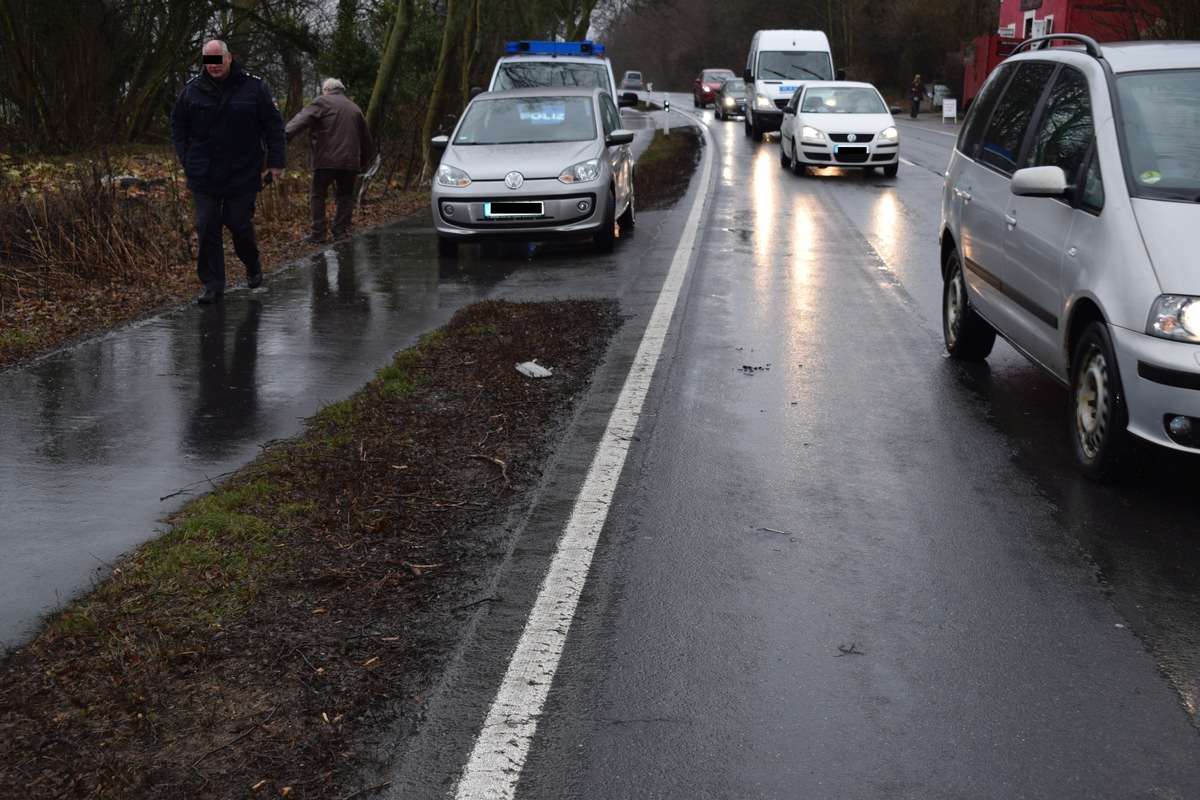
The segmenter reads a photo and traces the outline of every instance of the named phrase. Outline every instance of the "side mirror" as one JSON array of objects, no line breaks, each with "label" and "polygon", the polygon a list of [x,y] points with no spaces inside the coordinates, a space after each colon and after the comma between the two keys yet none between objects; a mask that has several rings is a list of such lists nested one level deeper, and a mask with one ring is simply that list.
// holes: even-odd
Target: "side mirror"
[{"label": "side mirror", "polygon": [[441,151],[446,149],[449,142],[449,135],[439,135],[431,139],[431,145],[433,149]]},{"label": "side mirror", "polygon": [[1044,197],[1064,197],[1070,188],[1067,182],[1065,172],[1058,166],[1038,166],[1021,169],[1013,174],[1010,189],[1012,194],[1021,196]]},{"label": "side mirror", "polygon": [[751,72],[748,68],[743,71],[743,80],[747,82],[752,82],[753,80]]},{"label": "side mirror", "polygon": [[846,73],[845,69],[838,69],[835,74],[836,80],[841,81],[846,80]]},{"label": "side mirror", "polygon": [[617,103],[618,107],[636,107],[639,101],[636,93],[632,92],[627,92],[619,95]]},{"label": "side mirror", "polygon": [[474,99],[478,95],[485,91],[483,87],[475,86],[470,88],[469,95],[469,99]]},{"label": "side mirror", "polygon": [[606,136],[606,145],[611,146],[627,145],[631,143],[635,136],[635,132],[631,130],[621,129],[616,129]]}]

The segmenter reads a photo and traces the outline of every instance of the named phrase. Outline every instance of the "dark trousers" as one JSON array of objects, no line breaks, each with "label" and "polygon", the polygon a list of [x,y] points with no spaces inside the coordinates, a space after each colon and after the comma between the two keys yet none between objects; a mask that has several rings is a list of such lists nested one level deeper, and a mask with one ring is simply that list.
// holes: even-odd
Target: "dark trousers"
[{"label": "dark trousers", "polygon": [[193,192],[195,211],[195,224],[198,236],[198,277],[205,287],[223,294],[226,281],[224,250],[222,228],[229,228],[236,255],[245,266],[247,275],[260,271],[260,257],[253,221],[255,211],[256,193],[228,197],[216,196]]},{"label": "dark trousers", "polygon": [[336,211],[333,222],[332,234],[335,239],[349,234],[355,201],[354,188],[357,175],[356,170],[314,169],[310,195],[311,233],[319,237],[324,237],[327,231],[326,206],[329,189],[335,187]]}]

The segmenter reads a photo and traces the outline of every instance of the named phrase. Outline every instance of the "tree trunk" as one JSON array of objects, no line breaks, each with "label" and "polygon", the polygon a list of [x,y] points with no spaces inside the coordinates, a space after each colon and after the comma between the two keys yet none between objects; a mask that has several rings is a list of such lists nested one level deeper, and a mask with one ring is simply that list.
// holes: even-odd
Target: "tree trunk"
[{"label": "tree trunk", "polygon": [[461,0],[446,0],[446,14],[440,51],[434,81],[422,131],[421,151],[423,164],[429,165],[430,140],[444,116],[447,102],[447,85],[455,43],[461,37],[462,27],[458,18],[458,10],[461,6]]},{"label": "tree trunk", "polygon": [[385,108],[390,90],[401,62],[401,56],[407,41],[412,17],[412,0],[402,0],[397,5],[396,13],[387,35],[379,69],[366,113],[368,127],[374,140],[378,143]]},{"label": "tree trunk", "polygon": [[27,131],[32,132],[33,128],[29,118],[34,117],[40,120],[38,133],[43,137],[44,143],[54,143],[58,137],[52,111],[28,62],[20,53],[29,43],[22,43],[23,36],[17,31],[12,7],[8,0],[1,0],[0,5],[0,19],[3,23],[5,60],[10,62],[8,69],[13,99],[25,121],[24,126]]},{"label": "tree trunk", "polygon": [[479,38],[481,9],[479,0],[469,0],[469,5],[465,18],[466,23],[463,39],[463,47],[460,86],[460,93],[463,98],[469,98],[471,88],[471,77],[480,48]]},{"label": "tree trunk", "polygon": [[578,0],[572,2],[569,9],[564,10],[562,21],[564,28],[564,38],[568,41],[581,41],[586,38],[591,22],[591,16],[595,8],[597,0]]}]

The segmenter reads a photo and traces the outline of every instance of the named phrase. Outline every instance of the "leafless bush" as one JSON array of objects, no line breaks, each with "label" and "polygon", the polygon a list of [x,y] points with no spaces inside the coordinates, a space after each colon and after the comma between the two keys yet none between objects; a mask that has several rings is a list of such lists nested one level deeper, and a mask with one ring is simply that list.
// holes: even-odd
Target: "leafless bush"
[{"label": "leafless bush", "polygon": [[72,179],[25,195],[9,184],[0,196],[0,299],[32,295],[45,296],[55,290],[129,279],[146,270],[162,268],[179,260],[191,229],[191,203],[170,180],[116,179],[99,162],[76,168]]}]

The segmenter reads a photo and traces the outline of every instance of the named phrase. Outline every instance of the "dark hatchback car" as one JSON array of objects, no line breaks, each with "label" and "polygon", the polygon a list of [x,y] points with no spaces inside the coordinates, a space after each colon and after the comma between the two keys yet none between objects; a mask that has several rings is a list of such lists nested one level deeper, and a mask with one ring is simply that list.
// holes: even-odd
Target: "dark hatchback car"
[{"label": "dark hatchback car", "polygon": [[719,120],[725,120],[732,116],[744,116],[746,97],[745,81],[740,78],[728,78],[721,83],[714,93],[713,105],[715,117]]}]

